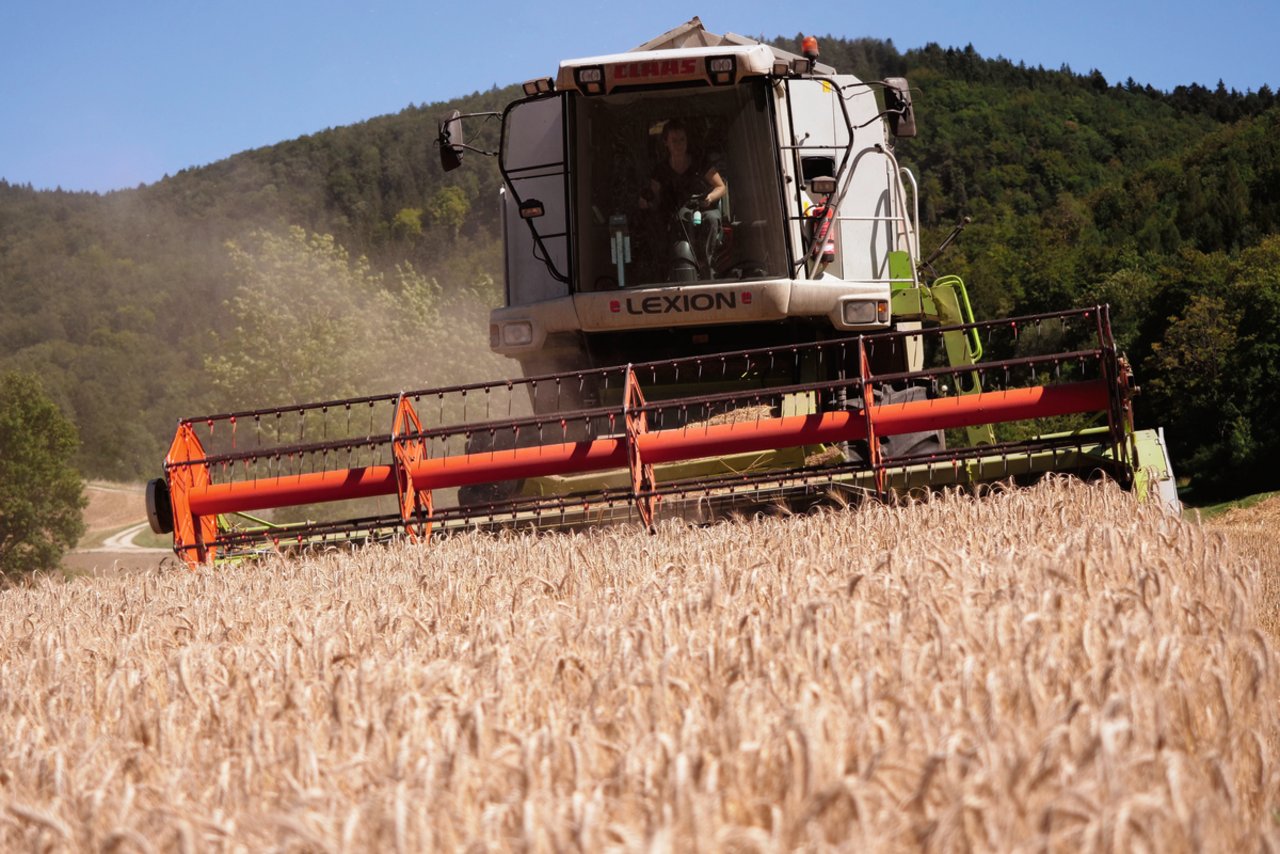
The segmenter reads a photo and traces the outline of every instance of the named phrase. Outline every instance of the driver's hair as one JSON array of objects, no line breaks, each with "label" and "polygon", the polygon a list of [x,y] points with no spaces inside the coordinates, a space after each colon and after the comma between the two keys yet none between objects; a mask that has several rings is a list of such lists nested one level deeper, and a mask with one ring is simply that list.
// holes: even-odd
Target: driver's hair
[{"label": "driver's hair", "polygon": [[678,118],[672,118],[665,123],[661,134],[664,144],[668,139],[670,134],[675,131],[684,131],[687,137],[689,136],[688,129],[683,121]]}]

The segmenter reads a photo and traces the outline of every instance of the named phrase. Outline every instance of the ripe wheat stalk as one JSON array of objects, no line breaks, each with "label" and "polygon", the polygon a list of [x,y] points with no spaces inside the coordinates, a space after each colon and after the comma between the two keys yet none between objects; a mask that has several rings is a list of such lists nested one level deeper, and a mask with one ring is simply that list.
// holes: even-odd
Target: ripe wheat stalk
[{"label": "ripe wheat stalk", "polygon": [[38,850],[690,850],[1251,850],[1280,848],[1280,670],[1257,610],[1260,573],[1277,571],[1276,546],[1235,550],[1205,526],[1169,518],[1111,487],[1053,480],[1030,490],[726,523],[703,529],[664,524],[654,537],[623,527],[566,535],[465,535],[422,547],[404,545],[207,570],[29,584],[0,591],[0,848]]}]

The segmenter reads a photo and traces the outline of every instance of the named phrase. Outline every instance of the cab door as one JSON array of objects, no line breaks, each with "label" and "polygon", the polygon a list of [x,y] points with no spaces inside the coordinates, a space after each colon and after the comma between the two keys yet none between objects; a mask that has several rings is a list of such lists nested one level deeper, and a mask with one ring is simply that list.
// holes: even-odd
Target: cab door
[{"label": "cab door", "polygon": [[[837,194],[838,238],[835,261],[825,271],[849,282],[888,283],[890,251],[902,248],[905,224],[896,165],[887,147],[883,122],[878,117],[875,98],[869,87],[846,75],[829,78],[808,78],[787,80],[790,145],[797,211],[816,201],[804,189],[808,180],[819,175],[838,178]],[[807,230],[801,227],[791,229],[798,259],[807,249]]]},{"label": "cab door", "polygon": [[[508,306],[524,305],[569,295],[572,276],[569,237],[569,180],[564,123],[566,95],[522,100],[511,104],[504,113],[500,165],[506,185],[503,201],[503,222],[506,245],[506,294]],[[534,206],[542,212],[539,216],[528,216]]]}]

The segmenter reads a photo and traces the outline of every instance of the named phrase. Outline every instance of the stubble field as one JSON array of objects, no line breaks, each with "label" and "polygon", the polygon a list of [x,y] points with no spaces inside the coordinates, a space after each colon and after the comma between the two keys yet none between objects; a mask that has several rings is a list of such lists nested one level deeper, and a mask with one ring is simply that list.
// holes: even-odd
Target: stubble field
[{"label": "stubble field", "polygon": [[436,543],[223,568],[33,582],[0,591],[0,850],[920,850],[1280,850],[1280,677],[1274,639],[1280,548],[1263,523],[1236,520],[1253,534],[1236,539],[1139,505],[1112,487],[1051,480],[1029,491],[726,523],[698,530],[666,524],[653,537],[625,528],[544,537],[467,535]]}]

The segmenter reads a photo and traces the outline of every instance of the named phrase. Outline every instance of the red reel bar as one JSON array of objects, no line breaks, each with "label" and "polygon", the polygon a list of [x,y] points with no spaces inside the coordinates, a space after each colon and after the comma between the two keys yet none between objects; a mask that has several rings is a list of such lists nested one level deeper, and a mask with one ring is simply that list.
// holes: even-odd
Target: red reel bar
[{"label": "red reel bar", "polygon": [[[869,421],[863,411],[840,411],[816,415],[770,418],[720,425],[647,432],[621,437],[476,453],[429,459],[406,460],[405,470],[415,492],[495,481],[630,468],[630,447],[634,446],[645,465],[805,445],[856,441],[867,437],[868,422],[879,436],[1106,410],[1110,392],[1102,379],[1056,386],[1016,389],[871,407]],[[216,514],[397,494],[400,488],[396,466],[372,466],[212,485],[202,465],[173,467],[174,481],[182,480],[183,508],[174,492],[175,526],[181,513],[208,523]],[[194,473],[178,476],[181,469],[191,469]],[[185,459],[199,459],[192,451]],[[213,536],[205,530],[206,542]]]}]

